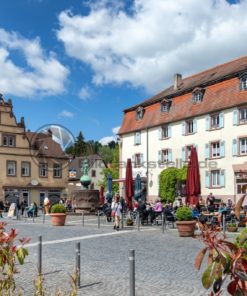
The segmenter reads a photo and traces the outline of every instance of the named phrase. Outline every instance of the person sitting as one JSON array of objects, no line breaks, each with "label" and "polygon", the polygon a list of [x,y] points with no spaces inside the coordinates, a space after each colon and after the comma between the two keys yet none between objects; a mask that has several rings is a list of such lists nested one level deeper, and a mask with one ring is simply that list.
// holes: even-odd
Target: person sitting
[{"label": "person sitting", "polygon": [[148,214],[149,214],[146,209],[146,206],[145,202],[144,202],[141,200],[138,201],[138,206],[137,211],[139,212],[141,224],[143,225],[146,220],[147,222]]},{"label": "person sitting", "polygon": [[34,203],[31,203],[31,204],[27,212],[28,217],[33,217],[35,212],[35,208]]},{"label": "person sitting", "polygon": [[194,220],[198,220],[200,216],[200,211],[199,213],[198,209],[196,205],[193,205],[192,208],[192,216]]}]

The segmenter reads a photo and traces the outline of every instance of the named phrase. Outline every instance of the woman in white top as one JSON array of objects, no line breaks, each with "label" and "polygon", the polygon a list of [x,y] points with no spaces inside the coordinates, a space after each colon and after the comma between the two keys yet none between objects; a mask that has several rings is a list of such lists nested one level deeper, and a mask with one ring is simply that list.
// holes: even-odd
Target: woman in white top
[{"label": "woman in white top", "polygon": [[116,218],[114,220],[114,229],[119,230],[120,217],[121,215],[122,206],[120,202],[120,196],[118,195],[116,195],[114,201],[113,201],[111,206],[112,212],[112,217]]}]

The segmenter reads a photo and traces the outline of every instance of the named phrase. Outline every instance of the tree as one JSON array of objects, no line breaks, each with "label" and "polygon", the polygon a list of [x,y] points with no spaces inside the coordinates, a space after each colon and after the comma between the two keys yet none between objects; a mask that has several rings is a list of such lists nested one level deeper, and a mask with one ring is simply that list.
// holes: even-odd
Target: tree
[{"label": "tree", "polygon": [[88,140],[90,141],[86,142],[87,148],[87,155],[98,154],[99,154],[99,150],[101,146],[102,148],[102,144],[100,142],[92,140]]},{"label": "tree", "polygon": [[113,139],[112,141],[108,143],[108,147],[111,149],[116,149],[114,148],[118,145],[117,142],[116,143]]},{"label": "tree", "polygon": [[178,183],[181,184],[181,183],[186,181],[187,173],[187,167],[185,167],[178,169],[174,167],[170,167],[170,168],[165,169],[161,172],[159,182],[159,191],[161,199],[164,202],[172,202],[175,200],[176,192],[176,188]]}]

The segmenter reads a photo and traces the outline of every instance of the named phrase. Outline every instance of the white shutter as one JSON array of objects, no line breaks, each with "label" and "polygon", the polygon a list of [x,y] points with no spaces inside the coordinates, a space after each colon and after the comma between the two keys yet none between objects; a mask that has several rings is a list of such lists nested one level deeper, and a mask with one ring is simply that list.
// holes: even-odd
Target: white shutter
[{"label": "white shutter", "polygon": [[210,147],[208,143],[206,143],[205,146],[205,159],[209,159],[210,157]]},{"label": "white shutter", "polygon": [[220,128],[223,128],[224,126],[224,114],[222,113],[219,114]]},{"label": "white shutter", "polygon": [[158,152],[158,163],[161,163],[162,161],[162,154],[160,149]]},{"label": "white shutter", "polygon": [[197,121],[195,118],[193,121],[193,132],[196,133],[197,131]]},{"label": "white shutter", "polygon": [[184,121],[181,126],[182,130],[182,135],[186,135],[185,134],[186,130],[185,132],[186,128],[185,123]]},{"label": "white shutter", "polygon": [[141,166],[144,166],[144,155],[142,154],[140,154]]},{"label": "white shutter", "polygon": [[159,127],[158,130],[158,139],[161,140],[162,138],[162,127]]},{"label": "white shutter", "polygon": [[168,161],[171,162],[172,162],[172,149],[168,149]]},{"label": "white shutter", "polygon": [[210,116],[206,116],[205,121],[205,129],[206,131],[210,130]]},{"label": "white shutter", "polygon": [[220,185],[221,187],[225,187],[225,170],[221,170],[220,173]]},{"label": "white shutter", "polygon": [[233,139],[232,142],[232,154],[233,156],[237,156],[238,154],[238,150],[237,139]]},{"label": "white shutter", "polygon": [[170,124],[168,127],[168,137],[171,138],[172,134],[172,130]]},{"label": "white shutter", "polygon": [[182,161],[185,161],[185,147],[182,147]]},{"label": "white shutter", "polygon": [[238,110],[234,110],[233,113],[233,125],[237,125],[238,123],[239,111]]},{"label": "white shutter", "polygon": [[220,155],[221,157],[225,157],[225,141],[221,141],[220,144]]}]

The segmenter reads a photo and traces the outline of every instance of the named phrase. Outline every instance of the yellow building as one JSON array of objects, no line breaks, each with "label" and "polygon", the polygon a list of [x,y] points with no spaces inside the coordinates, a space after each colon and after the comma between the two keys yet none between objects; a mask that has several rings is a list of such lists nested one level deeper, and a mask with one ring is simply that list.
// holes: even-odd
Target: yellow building
[{"label": "yellow building", "polygon": [[62,150],[59,144],[52,139],[52,133],[36,133],[26,132],[24,120],[23,116],[18,124],[13,113],[13,107],[10,98],[6,103],[1,94],[0,97],[0,186],[0,200],[14,202],[18,199],[24,198],[28,204],[35,201],[38,205],[42,205],[45,196],[48,196],[51,202],[58,201],[60,197],[65,196],[68,179],[67,167],[69,159],[67,155]]}]

